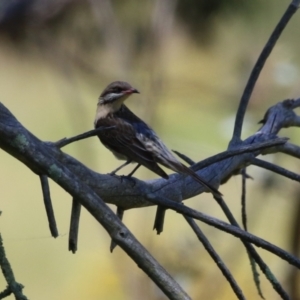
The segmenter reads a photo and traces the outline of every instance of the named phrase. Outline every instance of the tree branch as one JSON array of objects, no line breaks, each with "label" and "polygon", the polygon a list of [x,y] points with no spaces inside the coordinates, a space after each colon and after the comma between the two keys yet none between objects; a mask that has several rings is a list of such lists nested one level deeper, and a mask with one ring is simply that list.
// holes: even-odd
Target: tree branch
[{"label": "tree branch", "polygon": [[80,202],[75,199],[77,198],[73,198],[72,203],[71,216],[69,234],[69,251],[72,251],[73,254],[75,254],[77,250],[78,240],[79,222],[80,220],[81,206]]},{"label": "tree branch", "polygon": [[246,299],[242,291],[238,285],[237,284],[234,278],[220,257],[214,249],[200,228],[192,218],[184,215],[184,217],[198,238],[199,240],[203,245],[205,249],[219,268],[231,286],[238,299]]},{"label": "tree branch", "polygon": [[255,85],[261,71],[264,66],[266,61],[274,47],[278,39],[286,26],[294,14],[297,10],[299,6],[299,1],[292,1],[285,12],[281,19],[275,28],[269,39],[263,49],[255,65],[254,66],[247,83],[242,96],[240,100],[239,107],[236,116],[233,135],[230,145],[234,146],[236,144],[240,142],[243,122],[247,107]]},{"label": "tree branch", "polygon": [[74,142],[84,139],[94,136],[95,136],[101,131],[105,130],[110,130],[114,128],[114,126],[110,127],[104,128],[103,127],[99,127],[95,129],[89,131],[75,136],[70,138],[64,138],[54,143],[56,147],[61,148]]},{"label": "tree branch", "polygon": [[280,152],[287,154],[296,158],[300,158],[300,147],[296,145],[290,143],[286,143],[286,144],[279,147],[278,150]]},{"label": "tree branch", "polygon": [[300,175],[273,164],[266,161],[254,158],[252,161],[252,164],[274,172],[278,174],[293,180],[296,181],[300,182]]},{"label": "tree branch", "polygon": [[16,300],[28,300],[28,298],[23,294],[22,289],[25,287],[17,282],[16,281],[14,275],[9,262],[6,256],[3,244],[3,242],[1,234],[0,235],[0,266],[5,279],[8,285],[7,289],[2,292],[0,300],[1,299],[5,297],[10,295],[12,292],[14,295]]},{"label": "tree branch", "polygon": [[43,198],[47,216],[50,230],[51,234],[54,238],[58,237],[58,232],[55,217],[54,213],[51,199],[50,192],[49,184],[47,176],[43,175],[39,175],[43,194]]}]

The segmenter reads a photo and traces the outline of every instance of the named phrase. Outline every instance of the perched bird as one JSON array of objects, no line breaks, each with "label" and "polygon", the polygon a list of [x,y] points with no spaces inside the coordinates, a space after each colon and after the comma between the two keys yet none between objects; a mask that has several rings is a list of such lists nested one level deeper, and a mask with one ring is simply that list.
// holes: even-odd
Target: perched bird
[{"label": "perched bird", "polygon": [[[206,187],[211,192],[215,195],[222,195],[219,191],[208,183],[193,171],[177,160],[171,151],[167,148],[154,131],[123,104],[126,99],[133,93],[139,93],[139,91],[126,82],[116,81],[108,85],[101,94],[98,101],[96,115],[94,124],[95,128],[102,127],[113,127],[109,130],[104,130],[99,132],[98,136],[103,145],[113,152],[117,159],[127,160],[125,163],[111,173],[114,174],[123,167],[131,162],[135,162],[139,165],[127,176],[132,176],[139,166],[144,166],[163,178],[168,179],[169,177],[166,173],[158,164],[160,164],[178,173],[189,175],[198,182]],[[163,231],[163,225],[165,209],[159,206],[157,210],[154,226],[158,234]]]}]

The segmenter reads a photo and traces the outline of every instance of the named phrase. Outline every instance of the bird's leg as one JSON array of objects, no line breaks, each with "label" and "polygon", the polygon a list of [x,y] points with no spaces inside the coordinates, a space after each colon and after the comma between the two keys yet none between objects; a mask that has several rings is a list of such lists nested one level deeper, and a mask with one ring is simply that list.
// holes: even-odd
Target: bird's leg
[{"label": "bird's leg", "polygon": [[131,177],[137,170],[141,165],[142,164],[137,164],[137,166],[125,177]]},{"label": "bird's leg", "polygon": [[132,162],[132,160],[128,159],[130,160],[128,160],[123,164],[108,174],[111,175],[115,175],[115,173],[124,167]]},{"label": "bird's leg", "polygon": [[123,178],[133,181],[131,182],[133,182],[133,186],[135,186],[136,182],[134,178],[132,178],[132,176],[135,172],[141,165],[142,164],[137,164],[137,165],[128,175],[122,176],[120,177]]}]

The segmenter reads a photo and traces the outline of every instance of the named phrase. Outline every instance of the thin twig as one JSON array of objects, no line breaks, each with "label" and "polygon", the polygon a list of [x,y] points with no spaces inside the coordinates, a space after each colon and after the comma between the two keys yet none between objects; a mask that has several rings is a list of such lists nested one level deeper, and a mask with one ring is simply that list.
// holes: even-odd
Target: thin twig
[{"label": "thin twig", "polygon": [[[242,184],[241,206],[242,210],[242,219],[243,229],[248,232],[247,227],[247,221],[246,202],[246,183],[247,177],[246,168],[245,168],[241,170]],[[264,299],[264,297],[261,288],[259,276],[259,272],[257,270],[257,266],[255,262],[255,259],[251,256],[251,252],[246,248],[247,253],[249,258],[252,272],[254,281],[259,295]]]},{"label": "thin twig", "polygon": [[10,289],[9,288],[8,286],[6,289],[1,292],[0,293],[0,299],[3,299],[11,295],[12,293]]},{"label": "thin twig", "polygon": [[273,171],[273,172],[288,178],[296,181],[300,182],[300,175],[285,169],[269,162],[261,160],[261,159],[254,158],[251,160],[251,164],[256,166],[261,167],[268,170]]},{"label": "thin twig", "polygon": [[28,300],[28,298],[23,294],[22,289],[25,287],[17,282],[16,281],[13,272],[13,271],[7,258],[5,252],[3,244],[3,242],[1,234],[0,235],[0,266],[4,277],[8,285],[8,287],[5,291],[2,292],[3,296],[9,292],[6,290],[12,291],[10,292],[14,294],[16,300]]},{"label": "thin twig", "polygon": [[278,147],[279,152],[281,152],[287,154],[296,158],[300,158],[300,147],[291,143],[287,143]]},{"label": "thin twig", "polygon": [[[251,254],[248,249],[246,249],[247,253],[250,263],[252,273],[254,282],[257,289],[257,291],[259,295],[262,299],[265,299],[262,292],[260,281],[260,274],[257,269],[257,265],[259,265],[260,264],[256,264],[256,260],[251,256]],[[271,283],[273,286],[273,280],[274,276],[271,272],[271,274],[267,273],[269,270],[268,266],[261,260],[262,261],[261,266],[262,264],[261,268],[265,268],[266,272],[265,274],[267,278]],[[282,291],[283,289],[280,284],[275,277],[276,283],[277,285],[278,283],[281,289]],[[272,275],[271,280],[267,277],[271,275],[271,277]]]},{"label": "thin twig", "polygon": [[56,147],[61,148],[71,143],[94,136],[95,136],[101,131],[106,130],[110,130],[116,127],[113,126],[105,128],[101,127],[100,127],[86,132],[70,138],[64,138],[54,143]]},{"label": "thin twig", "polygon": [[200,228],[193,219],[193,218],[183,215],[186,220],[193,230],[202,244],[213,260],[219,268],[231,286],[238,299],[246,299],[242,291],[238,285],[228,269],[209,241],[201,230]]},{"label": "thin twig", "polygon": [[80,218],[81,206],[80,202],[73,198],[72,203],[71,218],[70,222],[69,237],[69,251],[72,251],[73,254],[75,254],[78,248],[78,238],[79,224]]},{"label": "thin twig", "polygon": [[288,139],[286,138],[274,138],[276,139],[266,141],[261,143],[255,143],[248,146],[242,146],[238,149],[230,150],[225,151],[210,157],[199,162],[193,165],[192,168],[194,170],[199,170],[220,161],[233,156],[245,153],[252,152],[263,149],[281,145],[286,143]]},{"label": "thin twig", "polygon": [[247,83],[240,101],[238,110],[236,116],[233,135],[232,140],[230,144],[234,145],[239,142],[240,142],[243,122],[246,110],[253,90],[261,71],[264,66],[267,59],[274,47],[279,37],[291,18],[298,9],[298,5],[295,4],[295,1],[292,1],[274,30],[262,51],[255,65],[254,66]]},{"label": "thin twig", "polygon": [[[123,219],[124,212],[123,208],[122,208],[118,206],[116,212],[117,217],[121,220]],[[115,248],[117,245],[117,244],[112,238],[110,246],[110,252],[112,253]]]},{"label": "thin twig", "polygon": [[44,203],[48,220],[50,231],[52,236],[55,238],[59,235],[56,222],[53,208],[50,194],[50,190],[49,186],[48,177],[45,175],[39,175],[42,189]]},{"label": "thin twig", "polygon": [[247,221],[246,204],[246,168],[244,168],[241,173],[242,181],[242,193],[241,198],[242,216],[242,222],[244,230],[248,231],[247,230]]}]

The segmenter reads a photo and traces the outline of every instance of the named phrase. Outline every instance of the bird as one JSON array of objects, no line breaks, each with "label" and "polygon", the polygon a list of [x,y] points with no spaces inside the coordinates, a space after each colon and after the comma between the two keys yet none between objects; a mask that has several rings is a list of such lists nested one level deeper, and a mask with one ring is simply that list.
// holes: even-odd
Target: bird
[{"label": "bird", "polygon": [[[130,174],[126,175],[129,177],[142,165],[163,178],[168,179],[168,175],[159,165],[164,166],[178,173],[188,175],[196,181],[207,188],[215,197],[223,195],[214,187],[198,175],[192,170],[180,162],[167,147],[158,136],[153,129],[131,111],[124,103],[127,98],[133,94],[139,94],[138,90],[132,87],[129,83],[122,81],[114,81],[107,86],[99,96],[94,124],[95,127],[109,128],[109,130],[102,130],[97,134],[102,144],[112,152],[117,159],[125,160],[126,162],[109,174],[115,175],[115,173],[125,166],[133,162],[137,163],[137,165]],[[162,206],[158,206],[153,229],[159,234],[163,231],[164,218],[166,209]]]}]

